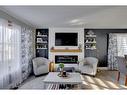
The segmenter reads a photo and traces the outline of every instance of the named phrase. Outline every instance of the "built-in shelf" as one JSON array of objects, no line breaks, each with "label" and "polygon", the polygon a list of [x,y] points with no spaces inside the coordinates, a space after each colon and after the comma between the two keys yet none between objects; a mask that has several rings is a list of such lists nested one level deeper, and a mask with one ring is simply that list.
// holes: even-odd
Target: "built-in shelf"
[{"label": "built-in shelf", "polygon": [[82,50],[80,49],[52,49],[49,51],[54,52],[82,52]]},{"label": "built-in shelf", "polygon": [[37,42],[39,45],[39,43],[41,44],[45,43],[44,44],[48,42]]},{"label": "built-in shelf", "polygon": [[36,57],[43,57],[48,58],[48,31],[50,30],[46,29],[36,29],[36,33],[35,38],[36,36],[35,40],[36,46],[35,44],[36,53]]},{"label": "built-in shelf", "polygon": [[97,48],[87,48],[85,49],[95,50]]},{"label": "built-in shelf", "polygon": [[48,49],[46,48],[35,48],[38,49]]},{"label": "built-in shelf", "polygon": [[85,35],[85,49],[94,50],[96,49],[96,35],[94,34],[90,35],[92,34],[87,35],[89,34]]},{"label": "built-in shelf", "polygon": [[37,35],[37,37],[47,37],[47,35]]},{"label": "built-in shelf", "polygon": [[84,42],[87,43],[91,43],[89,44],[95,43],[97,42]]}]

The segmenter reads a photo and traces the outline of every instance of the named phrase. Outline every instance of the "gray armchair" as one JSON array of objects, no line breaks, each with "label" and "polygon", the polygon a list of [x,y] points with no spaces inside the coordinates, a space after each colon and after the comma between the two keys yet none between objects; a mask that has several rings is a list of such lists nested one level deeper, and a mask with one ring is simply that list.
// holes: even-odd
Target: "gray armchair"
[{"label": "gray armchair", "polygon": [[82,73],[91,75],[95,76],[97,71],[97,69],[98,59],[93,57],[86,57],[86,58],[79,62],[79,69],[81,72]]},{"label": "gray armchair", "polygon": [[38,57],[36,58],[35,58],[32,60],[33,64],[33,71],[35,75],[37,75],[44,74],[49,72],[49,62],[51,62],[47,59],[42,57]]},{"label": "gray armchair", "polygon": [[118,75],[117,80],[118,82],[120,78],[120,74],[124,74],[126,77],[125,84],[127,87],[127,59],[125,59],[125,57],[116,56],[116,58],[118,65]]}]

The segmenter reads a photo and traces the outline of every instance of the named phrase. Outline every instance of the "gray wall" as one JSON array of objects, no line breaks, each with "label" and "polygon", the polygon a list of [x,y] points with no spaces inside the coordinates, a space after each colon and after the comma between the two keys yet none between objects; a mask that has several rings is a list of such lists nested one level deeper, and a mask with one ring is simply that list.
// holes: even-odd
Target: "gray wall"
[{"label": "gray wall", "polygon": [[[14,17],[9,15],[5,12],[2,11],[1,6],[0,9],[0,18],[1,18],[12,21],[12,23],[14,23],[21,26],[21,27],[30,29],[31,30],[32,28],[33,32],[32,33],[34,34],[32,35],[33,37],[33,39],[35,39],[35,27],[34,27],[31,25],[29,25],[19,20]],[[35,47],[35,42],[33,42],[33,47]],[[34,56],[35,54],[35,48],[34,50]],[[35,41],[36,40],[34,40],[34,41]]]},{"label": "gray wall", "polygon": [[35,28],[31,26],[26,24],[21,21],[20,21],[17,19],[9,15],[1,10],[0,11],[0,18],[1,18],[12,21],[12,22],[17,24],[23,27],[30,28],[34,29]]},{"label": "gray wall", "polygon": [[99,59],[99,63],[98,66],[101,67],[107,67],[107,59],[108,55],[107,57],[108,47],[108,34],[111,33],[127,33],[127,29],[85,29],[85,33],[89,31],[90,30],[91,30],[95,33],[97,37],[96,38],[97,43],[96,46],[97,44],[97,49],[95,50],[86,50],[85,53],[85,57],[92,56],[97,57]]}]

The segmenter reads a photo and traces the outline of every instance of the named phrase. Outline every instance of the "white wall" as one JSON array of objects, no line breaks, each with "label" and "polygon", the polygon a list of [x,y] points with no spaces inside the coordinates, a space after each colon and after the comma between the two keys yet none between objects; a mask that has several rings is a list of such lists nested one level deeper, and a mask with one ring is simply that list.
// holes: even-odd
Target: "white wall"
[{"label": "white wall", "polygon": [[[50,60],[55,62],[55,55],[78,55],[78,59],[79,61],[83,59],[84,57],[84,29],[82,28],[49,28],[49,58]],[[50,52],[52,46],[53,47],[57,49],[67,49],[65,48],[72,49],[78,49],[78,46],[55,46],[55,33],[58,33],[56,32],[63,33],[61,32],[68,33],[78,33],[78,45],[81,44],[82,46],[82,52],[73,52],[75,53],[71,52]],[[65,66],[72,66],[76,68],[77,66],[77,64],[72,64],[74,65],[70,64],[65,64]]]}]

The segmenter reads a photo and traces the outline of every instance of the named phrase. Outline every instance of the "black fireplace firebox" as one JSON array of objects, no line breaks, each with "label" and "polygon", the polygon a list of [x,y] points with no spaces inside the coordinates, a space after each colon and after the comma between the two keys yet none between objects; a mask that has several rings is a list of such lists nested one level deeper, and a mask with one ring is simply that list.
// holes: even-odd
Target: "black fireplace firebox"
[{"label": "black fireplace firebox", "polygon": [[78,56],[76,55],[56,55],[55,58],[55,63],[57,64],[61,63],[68,64],[77,64],[78,58]]}]

